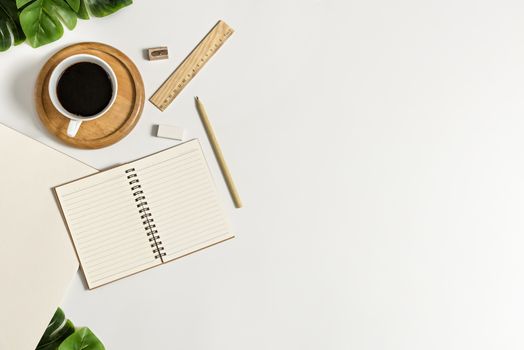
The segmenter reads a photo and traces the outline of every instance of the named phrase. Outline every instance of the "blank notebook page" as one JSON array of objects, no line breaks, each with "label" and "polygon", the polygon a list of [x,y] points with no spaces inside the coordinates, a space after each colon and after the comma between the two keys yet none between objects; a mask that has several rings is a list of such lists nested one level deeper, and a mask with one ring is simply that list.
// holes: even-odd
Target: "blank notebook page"
[{"label": "blank notebook page", "polygon": [[215,187],[198,141],[193,143],[183,144],[179,152],[167,152],[158,156],[155,163],[136,164],[136,169],[155,227],[161,240],[164,254],[163,258],[166,262],[219,242],[231,237],[229,225],[218,201]]},{"label": "blank notebook page", "polygon": [[228,222],[220,205],[215,187],[200,145],[196,139],[153,155],[56,188],[57,194],[89,286],[93,288],[115,280],[191,253],[233,237]]}]

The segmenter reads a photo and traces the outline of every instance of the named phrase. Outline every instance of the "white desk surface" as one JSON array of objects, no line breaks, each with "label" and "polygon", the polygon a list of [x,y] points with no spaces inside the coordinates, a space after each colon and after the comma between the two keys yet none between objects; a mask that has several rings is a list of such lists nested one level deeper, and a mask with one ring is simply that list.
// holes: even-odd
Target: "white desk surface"
[{"label": "white desk surface", "polygon": [[[111,17],[82,22],[58,42],[35,50],[24,44],[0,55],[0,121],[98,168],[128,161],[176,144],[150,136],[153,123],[164,123],[187,127],[191,135],[202,139],[238,236],[235,240],[93,291],[85,291],[80,275],[75,278],[62,307],[76,324],[90,326],[110,350],[131,349],[362,349],[523,349],[524,296],[524,160],[524,5],[519,1],[439,1],[419,0],[381,1],[287,0],[145,1],[135,0],[135,4]],[[71,43],[94,40],[112,44],[126,53],[139,65],[148,97],[220,17],[236,29],[236,33],[163,114],[147,101],[140,123],[126,139],[107,149],[92,151],[76,150],[59,144],[45,132],[34,112],[32,89],[39,68],[53,52]],[[206,105],[246,207],[234,211],[197,116],[192,97],[198,94]],[[167,44],[171,58],[167,61],[144,61],[141,49]]]}]

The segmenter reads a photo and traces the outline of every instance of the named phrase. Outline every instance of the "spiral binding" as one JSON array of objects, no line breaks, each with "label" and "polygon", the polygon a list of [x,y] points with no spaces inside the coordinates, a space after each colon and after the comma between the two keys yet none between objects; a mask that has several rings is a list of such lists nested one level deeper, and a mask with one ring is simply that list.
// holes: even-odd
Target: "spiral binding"
[{"label": "spiral binding", "polygon": [[162,259],[162,257],[166,255],[158,234],[158,230],[156,230],[156,225],[149,208],[137,175],[134,167],[124,171],[126,172],[131,188],[132,194],[135,198],[136,205],[139,210],[138,211],[141,220],[149,240],[152,250],[155,259]]}]

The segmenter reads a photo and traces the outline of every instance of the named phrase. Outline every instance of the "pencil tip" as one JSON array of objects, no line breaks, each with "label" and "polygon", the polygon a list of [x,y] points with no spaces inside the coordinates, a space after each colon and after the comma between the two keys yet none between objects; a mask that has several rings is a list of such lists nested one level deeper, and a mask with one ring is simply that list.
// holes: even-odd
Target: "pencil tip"
[{"label": "pencil tip", "polygon": [[198,96],[197,96],[195,96],[195,100],[197,100],[198,102],[199,98]]}]

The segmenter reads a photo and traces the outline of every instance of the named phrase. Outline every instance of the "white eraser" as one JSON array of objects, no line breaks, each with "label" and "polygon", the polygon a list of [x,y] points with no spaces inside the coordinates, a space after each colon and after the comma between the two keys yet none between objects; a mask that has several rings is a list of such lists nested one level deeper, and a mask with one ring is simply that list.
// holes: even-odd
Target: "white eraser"
[{"label": "white eraser", "polygon": [[185,129],[179,127],[166,125],[158,125],[157,132],[156,136],[159,137],[183,141],[185,133]]}]

